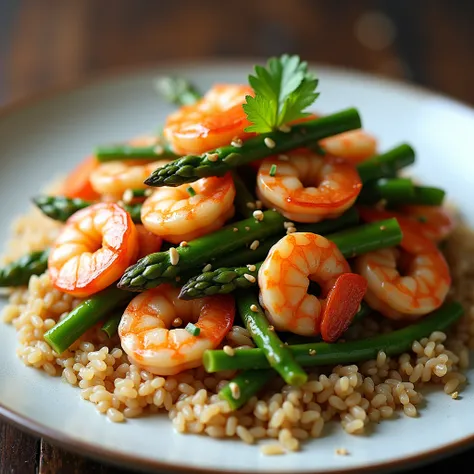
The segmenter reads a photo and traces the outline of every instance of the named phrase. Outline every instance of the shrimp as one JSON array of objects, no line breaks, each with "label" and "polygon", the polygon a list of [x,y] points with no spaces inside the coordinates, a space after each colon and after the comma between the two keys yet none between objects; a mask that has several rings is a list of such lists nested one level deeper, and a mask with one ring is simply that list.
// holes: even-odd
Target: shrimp
[{"label": "shrimp", "polygon": [[137,259],[140,259],[152,253],[155,253],[160,251],[162,244],[162,238],[148,231],[143,225],[137,224],[136,226],[138,238],[138,244],[139,250]]},{"label": "shrimp", "polygon": [[[320,331],[325,300],[336,281],[338,277],[351,271],[348,263],[334,243],[319,235],[306,232],[297,232],[285,236],[273,246],[258,272],[258,281],[260,289],[260,302],[265,309],[268,318],[277,330],[288,331],[305,336],[319,335]],[[315,281],[321,288],[321,294],[320,298],[307,293],[310,280]]]},{"label": "shrimp", "polygon": [[[275,208],[286,217],[294,221],[311,223],[320,221],[327,218],[335,218],[353,205],[362,187],[360,178],[354,166],[340,159],[329,157],[322,157],[311,152],[305,150],[292,153],[289,161],[284,161],[280,158],[266,158],[260,167],[257,177],[257,193],[260,200],[269,208]],[[276,171],[272,177],[271,171],[276,164]]]},{"label": "shrimp", "polygon": [[377,142],[375,138],[363,130],[353,130],[323,139],[319,143],[323,150],[329,154],[336,157],[343,158],[354,164],[362,162],[376,154],[377,150]]},{"label": "shrimp", "polygon": [[138,251],[138,243],[137,230],[128,213],[115,203],[98,203],[76,212],[67,222],[52,247],[48,262],[48,267],[53,286],[59,290],[80,297],[87,297],[104,289],[112,284],[121,277],[126,268],[135,261]]},{"label": "shrimp", "polygon": [[242,85],[220,84],[215,86],[200,100],[192,105],[184,106],[168,117],[163,132],[164,136],[177,154],[199,154],[231,143],[232,139],[244,139],[254,135],[243,131],[250,124],[242,107],[248,95],[255,95],[251,86]]},{"label": "shrimp", "polygon": [[[178,243],[184,240],[191,240],[219,229],[234,213],[233,201],[235,196],[235,188],[231,174],[227,174],[223,177],[214,177],[202,178],[190,185],[186,184],[176,187],[160,187],[143,203],[141,213],[142,223],[149,231],[173,243]],[[191,186],[194,192],[191,196],[189,190]]]},{"label": "shrimp", "polygon": [[442,305],[448,293],[451,282],[448,265],[440,251],[411,253],[394,248],[389,248],[368,253],[357,258],[355,264],[355,270],[368,281],[368,288],[365,298],[370,307],[378,311],[388,318],[396,320],[415,320],[433,311]]},{"label": "shrimp", "polygon": [[[162,375],[174,375],[184,370],[201,366],[203,353],[218,346],[232,327],[235,314],[234,298],[229,295],[219,295],[188,301],[178,299],[179,289],[165,284],[147,291],[135,297],[125,310],[118,329],[122,347],[134,363],[155,374]],[[198,336],[193,335],[183,328],[169,329],[178,320],[179,324],[193,323],[201,330]]]},{"label": "shrimp", "polygon": [[160,160],[151,162],[148,160],[129,160],[125,161],[113,161],[101,164],[91,173],[90,180],[93,190],[102,195],[110,196],[115,200],[119,200],[127,189],[144,189],[148,187],[143,183],[154,170],[165,165],[170,160]]}]

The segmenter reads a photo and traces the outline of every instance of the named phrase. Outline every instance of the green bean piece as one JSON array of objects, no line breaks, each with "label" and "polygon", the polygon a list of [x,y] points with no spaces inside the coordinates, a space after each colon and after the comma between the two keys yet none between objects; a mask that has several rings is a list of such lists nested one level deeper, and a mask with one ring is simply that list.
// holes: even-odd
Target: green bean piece
[{"label": "green bean piece", "polygon": [[156,144],[145,146],[135,146],[125,143],[100,146],[95,149],[95,155],[98,161],[102,162],[130,160],[141,160],[145,159],[156,160],[165,158],[170,159],[175,159],[178,157],[167,143],[157,142]]},{"label": "green bean piece", "polygon": [[43,274],[47,269],[49,253],[49,249],[41,251],[35,251],[25,255],[14,261],[7,264],[0,268],[0,287],[10,287],[27,286],[31,276]]},{"label": "green bean piece", "polygon": [[365,184],[357,200],[357,203],[367,205],[376,203],[382,200],[389,202],[403,202],[406,200],[412,200],[415,196],[415,187],[411,179],[407,178],[383,178],[378,180],[369,182]]},{"label": "green bean piece", "polygon": [[118,312],[105,321],[101,328],[101,330],[105,332],[109,338],[110,338],[114,337],[117,333],[120,322],[124,312],[123,310]]},{"label": "green bean piece", "polygon": [[269,382],[275,377],[275,372],[272,370],[249,370],[240,373],[225,386],[219,391],[219,397],[222,399],[227,401],[232,410],[236,410],[245,404],[251,397],[257,393]]},{"label": "green bean piece", "polygon": [[402,168],[414,163],[415,159],[415,153],[412,147],[407,144],[402,144],[384,153],[373,157],[357,165],[357,169],[362,181],[364,184],[372,180],[376,180],[381,178],[392,177]]},{"label": "green bean piece", "polygon": [[278,372],[288,385],[299,386],[307,381],[307,374],[295,360],[287,345],[286,347],[268,321],[261,308],[258,301],[258,295],[251,291],[240,291],[236,296],[237,307],[240,315],[257,346],[262,349],[271,367]]},{"label": "green bean piece", "polygon": [[44,339],[53,349],[56,353],[61,354],[66,350],[89,329],[106,317],[108,313],[118,306],[130,301],[134,297],[130,293],[122,291],[112,286],[86,299],[75,308],[62,320],[44,334]]},{"label": "green bean piece", "polygon": [[[462,316],[463,310],[461,304],[454,302],[444,303],[438,310],[437,310],[415,323],[398,330],[362,340],[339,343],[312,343],[289,346],[297,362],[304,367],[333,365],[358,362],[375,358],[379,351],[383,351],[389,356],[398,355],[410,349],[413,342],[429,335],[435,331],[442,331],[447,328]],[[206,371],[211,373],[226,370],[268,369],[270,365],[267,360],[263,351],[259,349],[237,349],[232,357],[221,350],[209,350],[204,353],[203,362]]]},{"label": "green bean piece", "polygon": [[244,182],[239,175],[235,169],[232,173],[232,175],[236,191],[236,195],[234,200],[234,204],[237,212],[244,218],[248,218],[252,216],[255,209],[255,199],[253,195],[249,190]]}]

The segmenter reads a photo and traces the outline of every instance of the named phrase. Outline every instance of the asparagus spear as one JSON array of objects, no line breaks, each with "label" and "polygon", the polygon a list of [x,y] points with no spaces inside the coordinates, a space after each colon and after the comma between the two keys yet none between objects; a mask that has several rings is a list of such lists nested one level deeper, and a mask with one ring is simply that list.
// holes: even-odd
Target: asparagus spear
[{"label": "asparagus spear", "polygon": [[23,286],[28,284],[29,280],[32,275],[39,275],[43,273],[47,270],[47,266],[49,253],[49,249],[41,251],[36,251],[25,255],[1,268],[0,269],[0,287],[8,287]]},{"label": "asparagus spear", "polygon": [[255,199],[251,192],[248,189],[244,182],[236,171],[234,170],[232,174],[235,187],[236,191],[236,195],[234,200],[234,204],[238,213],[243,217],[247,218],[252,216],[255,209]]},{"label": "asparagus spear", "polygon": [[187,80],[181,77],[165,76],[156,80],[155,85],[159,93],[169,102],[179,106],[188,105],[192,105],[201,98],[201,95],[193,84]]},{"label": "asparagus spear", "polygon": [[66,350],[89,329],[106,316],[110,311],[126,302],[130,301],[133,297],[130,293],[122,291],[113,286],[96,294],[85,300],[69,313],[67,317],[62,320],[44,334],[44,339],[53,349],[56,353],[61,354]]},{"label": "asparagus spear", "polygon": [[176,186],[195,181],[203,177],[214,176],[222,176],[234,168],[271,155],[285,152],[314,142],[326,137],[361,127],[361,120],[356,109],[348,109],[343,111],[314,120],[295,125],[291,128],[290,132],[286,133],[279,131],[259,135],[244,142],[241,148],[229,145],[208,152],[200,156],[191,155],[180,158],[158,169],[144,182],[149,186]]},{"label": "asparagus spear", "polygon": [[159,142],[159,143],[147,146],[135,146],[124,143],[100,146],[95,149],[95,156],[99,162],[104,162],[120,160],[140,160],[145,159],[156,160],[164,158],[176,159],[177,155],[172,150],[168,144]]},{"label": "asparagus spear", "polygon": [[92,202],[77,198],[70,198],[62,196],[52,196],[42,195],[32,199],[33,203],[47,216],[58,221],[65,222],[71,215],[80,210],[91,205]]},{"label": "asparagus spear", "polygon": [[[216,258],[212,263],[213,268],[242,266],[261,261],[266,257],[271,247],[279,240],[286,230],[282,228],[280,234],[268,238],[262,241],[256,250],[252,250],[248,248],[243,248],[235,252]],[[358,223],[359,218],[358,213],[355,208],[351,208],[339,217],[335,219],[329,219],[313,224],[297,224],[297,230],[304,232],[311,232],[324,235],[330,232],[334,232],[344,228],[353,226]]]},{"label": "asparagus spear", "polygon": [[[285,217],[274,211],[264,211],[263,220],[259,221],[253,218],[249,218],[229,225],[217,231],[190,242],[185,246],[152,254],[142,259],[133,266],[128,268],[119,283],[119,287],[131,291],[142,291],[155,287],[164,282],[172,282],[189,270],[193,270],[208,263],[214,264],[220,257],[234,255],[236,261],[240,252],[247,244],[251,244],[247,252],[257,252],[259,261],[267,254],[261,254],[259,250],[260,245],[255,249],[257,243],[271,236],[280,235],[286,231],[284,227]],[[314,225],[322,232],[340,228],[345,224],[354,221],[357,215],[356,211],[352,210],[337,219],[325,221]],[[178,255],[178,260],[174,266],[171,262],[171,252]],[[234,254],[236,250],[240,251]]]},{"label": "asparagus spear", "polygon": [[[245,289],[257,286],[258,271],[262,262],[256,264],[230,268],[225,267],[202,273],[190,279],[181,290],[179,298],[188,300],[216,294],[226,294],[239,289]],[[375,250],[396,245],[402,240],[402,233],[396,218],[383,221],[363,225],[327,236],[327,238],[335,243],[345,257],[352,257]]]},{"label": "asparagus spear", "polygon": [[[34,203],[46,216],[56,220],[64,222],[76,212],[95,203],[88,201],[77,198],[69,198],[62,196],[39,196],[32,199]],[[140,213],[142,204],[138,203],[136,204],[123,204],[123,208],[130,213],[132,220],[136,223],[141,223]]]},{"label": "asparagus spear", "polygon": [[123,310],[118,312],[114,315],[107,319],[101,328],[101,330],[105,332],[109,338],[111,338],[116,334],[117,334],[119,324],[123,315]]},{"label": "asparagus spear", "polygon": [[[304,367],[342,364],[356,362],[375,358],[378,352],[382,350],[389,356],[397,355],[410,349],[413,341],[429,336],[432,332],[444,330],[462,316],[463,310],[462,306],[456,302],[445,303],[440,308],[416,323],[390,333],[382,334],[368,339],[339,343],[312,343],[289,346],[297,362]],[[226,370],[269,369],[269,364],[262,349],[237,349],[232,357],[221,350],[209,350],[204,353],[203,362],[206,372],[216,372]]]},{"label": "asparagus spear", "polygon": [[270,325],[264,314],[262,309],[258,303],[258,296],[252,292],[245,292],[241,291],[236,298],[237,306],[240,315],[257,346],[262,349],[269,363],[282,377],[288,384],[297,386],[305,383],[307,379],[307,375],[298,363],[296,363],[290,350],[283,343]]},{"label": "asparagus spear", "polygon": [[392,176],[400,169],[414,163],[415,159],[415,153],[412,147],[407,144],[402,144],[381,155],[375,156],[359,164],[357,168],[362,181],[364,184],[369,181]]},{"label": "asparagus spear", "polygon": [[219,392],[219,397],[228,402],[232,410],[236,410],[245,404],[250,398],[261,390],[271,379],[275,377],[275,372],[270,369],[265,370],[250,370],[244,371],[239,374],[228,384],[223,387]]},{"label": "asparagus spear", "polygon": [[224,227],[220,230],[189,242],[186,246],[180,246],[176,248],[171,248],[167,251],[155,253],[148,255],[126,270],[119,283],[119,287],[131,291],[143,291],[157,286],[162,283],[172,281],[185,271],[195,268],[210,262],[218,256],[227,254],[259,239],[274,235],[282,231],[285,218],[275,211],[265,211],[263,221],[258,221],[253,218],[249,218]]}]

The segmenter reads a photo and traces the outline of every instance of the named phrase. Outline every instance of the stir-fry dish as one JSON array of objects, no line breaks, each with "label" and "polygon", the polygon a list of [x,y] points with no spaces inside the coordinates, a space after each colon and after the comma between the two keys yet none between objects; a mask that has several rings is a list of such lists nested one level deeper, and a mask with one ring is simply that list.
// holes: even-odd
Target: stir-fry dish
[{"label": "stir-fry dish", "polygon": [[162,78],[157,84],[161,93],[179,108],[170,114],[158,132],[110,146],[101,146],[48,193],[34,198],[35,209],[15,223],[14,238],[0,272],[0,286],[12,288],[2,316],[18,330],[18,356],[24,363],[81,388],[81,396],[114,422],[166,410],[176,431],[220,438],[237,437],[250,444],[265,438],[261,452],[272,455],[299,450],[302,440],[323,436],[325,423],[338,419],[347,433],[363,434],[368,424],[394,417],[396,410],[415,418],[423,398],[421,388],[428,383],[437,384],[455,400],[467,380],[461,371],[469,366],[469,348],[474,346],[474,310],[472,234],[444,204],[445,191],[415,181],[400,171],[415,161],[415,151],[409,144],[399,144],[388,150],[378,150],[376,138],[362,129],[360,113],[353,107],[324,116],[305,112],[318,97],[318,81],[299,57],[284,55],[256,68],[247,85],[217,84],[203,95],[183,78]]}]

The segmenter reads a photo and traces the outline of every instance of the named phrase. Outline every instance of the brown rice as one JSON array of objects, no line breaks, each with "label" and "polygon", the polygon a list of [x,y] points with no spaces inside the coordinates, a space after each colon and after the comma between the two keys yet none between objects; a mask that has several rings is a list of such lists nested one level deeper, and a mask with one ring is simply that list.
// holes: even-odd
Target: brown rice
[{"label": "brown rice", "polygon": [[[393,358],[380,351],[376,359],[358,364],[317,369],[310,372],[308,382],[298,388],[284,385],[282,381],[274,380],[265,393],[253,398],[239,410],[232,412],[227,403],[219,399],[217,392],[232,379],[234,372],[207,374],[202,367],[167,377],[156,376],[132,364],[122,350],[117,337],[110,339],[97,328],[92,329],[60,356],[43,341],[43,334],[81,301],[53,288],[47,273],[31,277],[28,288],[12,289],[2,319],[16,328],[18,337],[17,355],[25,365],[41,369],[51,375],[60,375],[65,382],[80,388],[80,396],[93,404],[114,423],[160,411],[167,411],[175,429],[182,433],[201,433],[215,438],[236,437],[249,444],[265,438],[279,440],[262,446],[262,453],[272,455],[299,449],[301,440],[321,437],[326,421],[339,419],[344,430],[354,435],[362,434],[369,423],[391,418],[396,410],[402,410],[407,416],[416,417],[423,397],[420,389],[428,382],[442,386],[445,393],[456,399],[467,378],[460,372],[469,366],[469,349],[474,349],[474,234],[463,226],[456,230],[447,243],[445,251],[452,271],[453,285],[450,296],[462,302],[466,310],[465,316],[448,334],[438,331],[412,344],[412,351]],[[14,223],[14,238],[7,248],[5,261],[14,259],[27,252],[50,246],[61,226],[34,211]],[[346,338],[360,338],[391,330],[390,321],[368,317],[348,331]],[[253,341],[245,328],[235,326],[225,339],[228,354],[238,347],[254,347]]]}]

